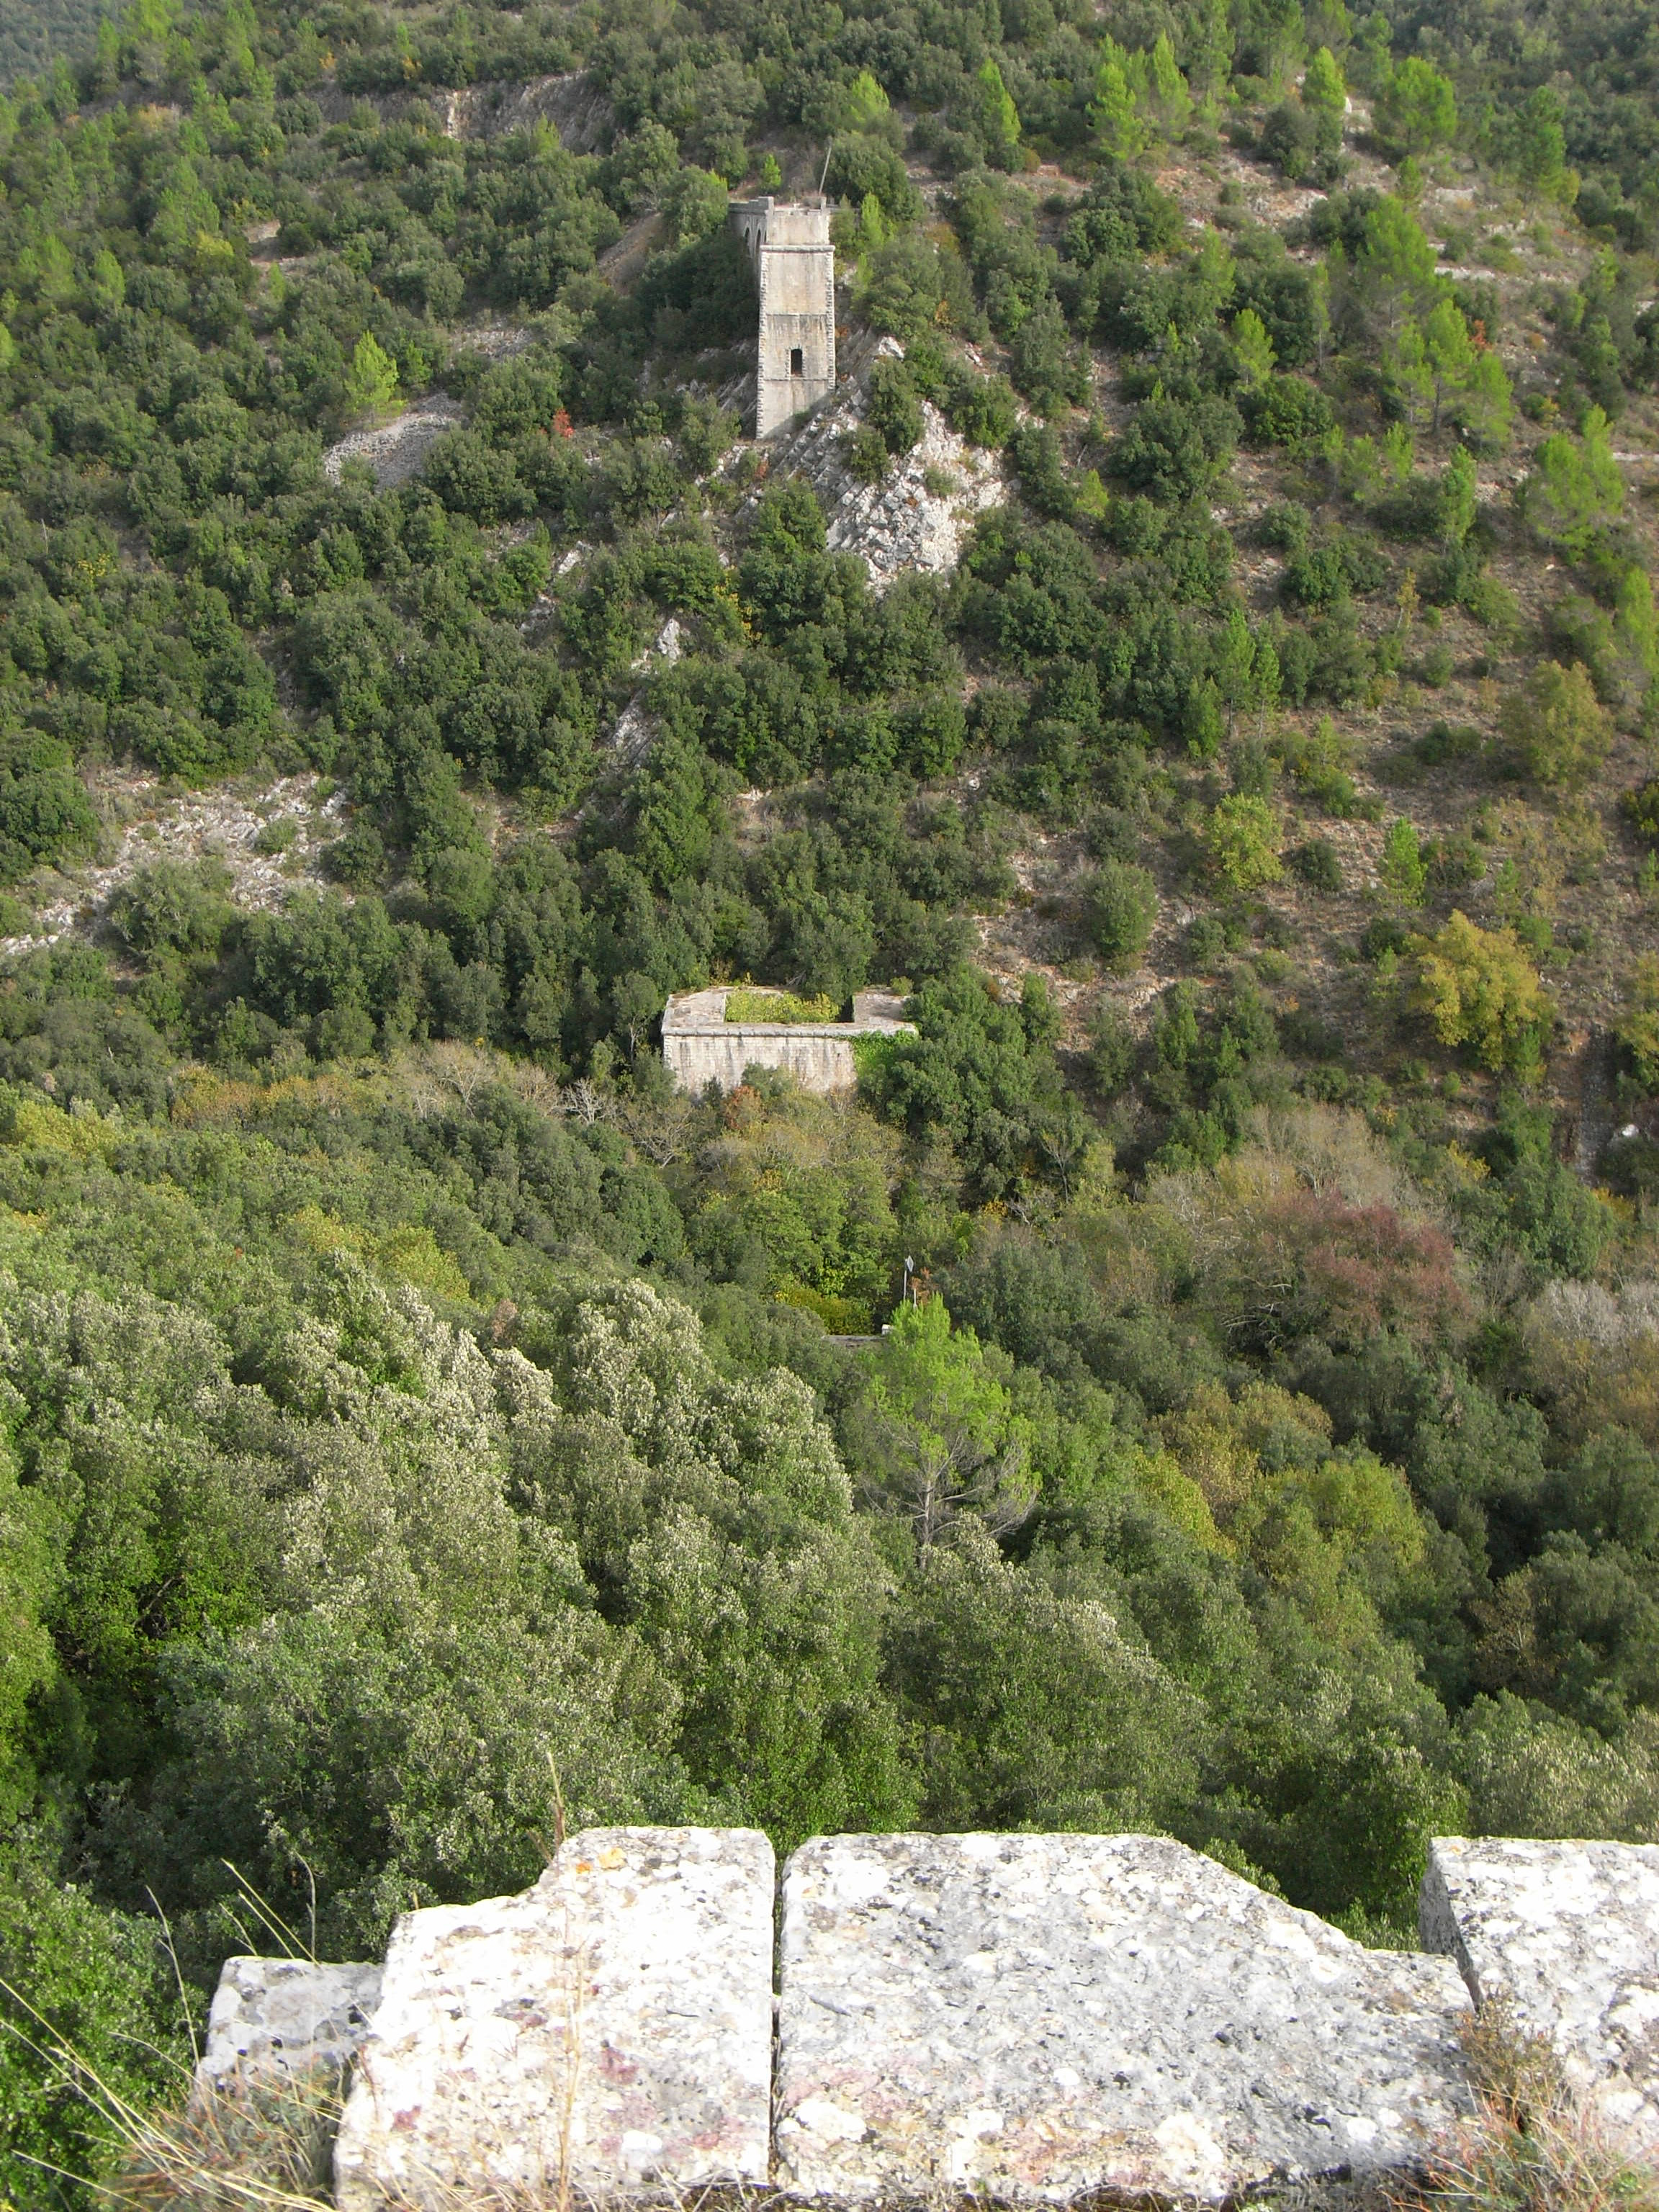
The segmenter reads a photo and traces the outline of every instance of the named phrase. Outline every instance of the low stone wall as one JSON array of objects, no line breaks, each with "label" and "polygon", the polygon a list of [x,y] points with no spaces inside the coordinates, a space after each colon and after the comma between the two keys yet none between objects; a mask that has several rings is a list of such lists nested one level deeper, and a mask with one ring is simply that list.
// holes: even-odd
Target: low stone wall
[{"label": "low stone wall", "polygon": [[726,987],[671,997],[663,1016],[662,1042],[665,1064],[682,1088],[700,1095],[711,1082],[726,1092],[740,1086],[745,1067],[754,1065],[786,1073],[807,1091],[824,1093],[853,1088],[858,1079],[854,1045],[858,1037],[913,1032],[913,1025],[899,1018],[902,1001],[885,991],[857,994],[851,1023],[727,1023]]},{"label": "low stone wall", "polygon": [[1552,2039],[1579,2085],[1640,2153],[1659,2155],[1659,1849],[1605,1844],[1438,1840],[1422,1889],[1422,1953],[1373,1951],[1167,1838],[907,1834],[814,1839],[791,1856],[778,1891],[770,1844],[754,1830],[592,1829],[568,1839],[536,1887],[519,1897],[410,1912],[396,1923],[375,2007],[370,1968],[240,1960],[228,1963],[198,2077],[198,2097],[274,2071],[355,2062],[335,2161],[342,2212],[590,2199],[624,2203],[693,2187],[769,2185],[804,2198],[866,2204],[968,2192],[1006,2203],[1060,2203],[1103,2190],[1219,2203],[1272,2182],[1410,2171],[1471,2106],[1461,2033],[1470,2008],[1501,1998],[1518,2025]]}]

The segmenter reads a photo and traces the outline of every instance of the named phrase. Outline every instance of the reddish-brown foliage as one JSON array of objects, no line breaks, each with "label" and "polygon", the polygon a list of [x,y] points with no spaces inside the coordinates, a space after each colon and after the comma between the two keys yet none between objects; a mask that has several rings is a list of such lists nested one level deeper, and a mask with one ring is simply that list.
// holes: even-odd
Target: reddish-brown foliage
[{"label": "reddish-brown foliage", "polygon": [[1295,1339],[1316,1335],[1341,1346],[1357,1346],[1385,1329],[1399,1330],[1423,1342],[1452,1334],[1468,1316],[1468,1301],[1455,1273],[1453,1245],[1438,1230],[1407,1222],[1389,1206],[1350,1206],[1337,1197],[1303,1189],[1273,1200],[1253,1214],[1235,1246],[1227,1288],[1236,1333],[1252,1347],[1268,1351]]}]

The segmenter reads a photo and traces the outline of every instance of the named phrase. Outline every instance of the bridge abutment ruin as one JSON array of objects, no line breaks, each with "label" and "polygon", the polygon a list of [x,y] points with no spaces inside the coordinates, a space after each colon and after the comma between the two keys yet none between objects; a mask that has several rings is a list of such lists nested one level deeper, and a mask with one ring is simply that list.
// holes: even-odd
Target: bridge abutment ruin
[{"label": "bridge abutment ruin", "polygon": [[[1475,2106],[1464,2051],[1470,2009],[1498,2002],[1515,2026],[1552,2044],[1577,2091],[1636,2158],[1659,2157],[1659,1847],[1601,1843],[1439,1839],[1430,1847],[1418,1953],[1372,1949],[1168,1837],[904,1833],[812,1839],[777,1875],[767,1838],[752,1829],[589,1829],[565,1841],[538,1886],[517,1897],[414,1911],[398,1920],[377,1990],[374,1968],[231,1960],[215,2007],[198,2100],[319,2067],[350,2075],[335,2166],[341,2212],[454,2212],[457,2206],[656,2203],[691,2188],[768,2188],[825,2204],[1061,2203],[1107,2193],[1222,2204],[1275,2183],[1419,2170]],[[304,2024],[306,1984],[314,1983],[314,2032]]]}]

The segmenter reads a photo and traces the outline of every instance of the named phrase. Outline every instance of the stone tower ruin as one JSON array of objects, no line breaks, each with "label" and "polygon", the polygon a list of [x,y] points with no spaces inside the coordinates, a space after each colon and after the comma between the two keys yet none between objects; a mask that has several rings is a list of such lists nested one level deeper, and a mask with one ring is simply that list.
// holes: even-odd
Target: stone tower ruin
[{"label": "stone tower ruin", "polygon": [[763,440],[831,392],[836,379],[834,251],[830,234],[830,209],[823,199],[783,203],[769,197],[733,204],[730,214],[756,270],[760,303],[756,437]]}]

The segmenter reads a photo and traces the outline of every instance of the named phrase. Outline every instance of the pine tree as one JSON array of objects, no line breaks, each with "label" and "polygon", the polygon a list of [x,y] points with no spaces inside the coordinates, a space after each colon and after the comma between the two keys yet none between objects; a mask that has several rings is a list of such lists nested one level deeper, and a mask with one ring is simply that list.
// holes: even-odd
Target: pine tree
[{"label": "pine tree", "polygon": [[346,385],[346,406],[351,415],[381,415],[393,404],[398,392],[398,375],[395,361],[378,343],[372,332],[365,331],[355,348]]},{"label": "pine tree", "polygon": [[1127,56],[1109,34],[1103,40],[1096,76],[1095,96],[1089,108],[1089,119],[1109,151],[1127,159],[1145,149],[1147,134],[1139,116],[1128,75]]},{"label": "pine tree", "polygon": [[1303,104],[1314,111],[1340,118],[1346,113],[1346,88],[1342,71],[1328,47],[1320,46],[1310,60],[1305,72],[1302,88]]}]

